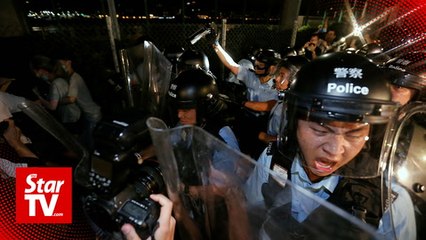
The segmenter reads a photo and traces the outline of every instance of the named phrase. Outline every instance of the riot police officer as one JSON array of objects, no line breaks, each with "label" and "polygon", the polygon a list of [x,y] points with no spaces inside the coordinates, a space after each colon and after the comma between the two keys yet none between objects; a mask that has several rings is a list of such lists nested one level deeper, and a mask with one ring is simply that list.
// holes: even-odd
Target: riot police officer
[{"label": "riot police officer", "polygon": [[247,87],[247,100],[251,102],[269,102],[269,111],[262,110],[262,111],[245,105],[245,102],[241,103],[245,111],[241,114],[240,125],[237,133],[241,140],[242,151],[250,155],[254,158],[258,157],[263,148],[263,143],[257,138],[260,131],[265,131],[268,119],[268,114],[278,99],[274,85],[273,75],[276,65],[280,59],[280,55],[272,49],[262,49],[254,55],[254,70],[240,66],[232,58],[220,45],[217,41],[213,41],[212,45],[221,62]]},{"label": "riot police officer", "polygon": [[413,101],[424,100],[426,88],[426,68],[425,63],[426,55],[426,51],[417,51],[415,52],[410,52],[394,58],[384,64],[384,68],[389,75],[389,79],[391,83],[392,100],[398,103],[402,106]]},{"label": "riot police officer", "polygon": [[201,127],[215,136],[221,139],[236,150],[239,150],[239,145],[237,139],[230,126],[227,113],[227,105],[221,98],[213,75],[201,69],[189,69],[180,73],[175,79],[171,81],[168,93],[168,97],[170,102],[172,125],[178,124],[185,125],[196,125]]},{"label": "riot police officer", "polygon": [[[393,229],[389,214],[391,207],[397,236],[401,239],[415,239],[415,226],[414,209],[408,194],[403,188],[393,188],[392,196],[396,196],[383,210],[381,200],[381,177],[384,165],[383,153],[387,148],[382,148],[382,142],[387,141],[385,132],[395,116],[397,105],[391,101],[391,95],[389,85],[381,70],[373,63],[360,55],[338,52],[323,55],[302,67],[287,94],[286,110],[288,123],[282,129],[279,144],[272,145],[263,152],[258,160],[258,165],[246,184],[248,194],[247,199],[252,204],[265,204],[270,207],[271,182],[278,177],[290,179],[292,184],[299,186],[351,213],[376,228],[379,234],[383,234],[386,239],[394,239]],[[309,220],[319,206],[302,195],[294,196],[290,208],[294,220],[291,224],[301,224]],[[275,233],[282,233],[281,227],[290,223],[276,222],[271,217],[264,225],[264,231],[260,231],[271,239],[280,236]],[[267,167],[277,174],[272,175],[266,174],[261,168]]]},{"label": "riot police officer", "polygon": [[285,120],[285,116],[283,116],[283,106],[285,95],[290,85],[295,79],[297,73],[304,64],[308,63],[308,60],[303,56],[289,56],[277,63],[277,68],[275,74],[275,79],[276,89],[278,92],[279,100],[275,104],[271,110],[269,116],[267,126],[267,132],[259,132],[259,139],[266,142],[272,141],[276,141],[277,137],[279,133],[280,126],[283,119]]}]

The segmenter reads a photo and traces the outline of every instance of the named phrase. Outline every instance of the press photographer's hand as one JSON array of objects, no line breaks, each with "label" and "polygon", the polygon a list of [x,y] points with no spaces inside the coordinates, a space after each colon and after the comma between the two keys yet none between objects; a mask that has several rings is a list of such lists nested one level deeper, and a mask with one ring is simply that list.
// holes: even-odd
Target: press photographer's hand
[{"label": "press photographer's hand", "polygon": [[[153,194],[149,197],[161,205],[161,209],[160,214],[158,221],[158,226],[154,233],[154,238],[157,240],[173,240],[174,236],[176,221],[172,214],[173,203],[165,196],[161,194]],[[138,240],[142,239],[137,235],[135,228],[130,224],[125,223],[122,227],[121,230],[126,240]],[[151,240],[151,237],[147,238]]]}]

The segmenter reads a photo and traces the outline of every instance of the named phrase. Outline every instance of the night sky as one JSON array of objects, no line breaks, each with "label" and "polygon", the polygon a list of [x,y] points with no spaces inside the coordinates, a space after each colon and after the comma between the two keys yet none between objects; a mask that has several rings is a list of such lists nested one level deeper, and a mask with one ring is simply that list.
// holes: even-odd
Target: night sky
[{"label": "night sky", "polygon": [[[202,13],[206,13],[212,15],[226,15],[224,16],[234,15],[279,16],[281,11],[283,0],[198,0],[195,4],[195,8],[200,10]],[[191,1],[171,0],[115,0],[116,9],[118,14],[143,15],[146,13],[145,3],[150,13],[160,14],[165,13],[169,15],[173,15],[177,14],[184,4]],[[108,11],[107,0],[16,0],[22,3],[27,10],[76,10],[88,13],[92,13]],[[318,6],[318,0],[302,0],[301,15],[308,11],[312,14],[316,14],[315,8]],[[185,11],[189,11],[187,8]]]}]

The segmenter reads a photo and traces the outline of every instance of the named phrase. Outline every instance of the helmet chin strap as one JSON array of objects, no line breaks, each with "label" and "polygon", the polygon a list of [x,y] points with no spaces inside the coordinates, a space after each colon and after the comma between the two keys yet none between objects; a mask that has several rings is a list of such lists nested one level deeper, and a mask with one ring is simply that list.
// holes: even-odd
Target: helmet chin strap
[{"label": "helmet chin strap", "polygon": [[269,75],[270,73],[269,74],[269,69],[271,65],[269,65],[265,64],[265,66],[263,70],[264,70],[264,73],[263,74],[259,74],[255,73],[256,75],[256,76],[260,77],[264,77]]}]

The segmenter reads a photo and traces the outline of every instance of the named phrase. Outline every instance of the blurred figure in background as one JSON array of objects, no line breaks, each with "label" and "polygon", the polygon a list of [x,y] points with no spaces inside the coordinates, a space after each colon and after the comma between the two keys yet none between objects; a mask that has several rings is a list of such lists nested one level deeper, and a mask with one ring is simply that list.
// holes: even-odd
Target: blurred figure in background
[{"label": "blurred figure in background", "polygon": [[31,139],[22,134],[21,129],[15,125],[12,113],[15,112],[20,111],[17,107],[19,103],[27,101],[24,98],[12,95],[4,92],[0,92],[0,131],[1,135],[0,142],[0,169],[10,177],[16,177],[15,173],[16,167],[39,166],[44,164],[40,161],[38,157],[28,146],[31,142]]},{"label": "blurred figure in background", "polygon": [[66,80],[67,76],[62,66],[48,57],[43,55],[36,55],[31,60],[30,67],[35,76],[50,84],[49,93],[47,97],[42,95],[36,88],[33,90],[36,95],[43,106],[54,114],[58,119],[71,133],[79,135],[81,133],[80,122],[81,111],[76,103],[66,103],[62,100],[68,96],[69,88],[69,82]]},{"label": "blurred figure in background", "polygon": [[315,59],[323,53],[322,49],[319,47],[322,46],[323,41],[317,33],[313,33],[315,34],[312,34],[308,42],[305,43],[299,55],[304,55],[307,59],[311,61]]},{"label": "blurred figure in background", "polygon": [[394,58],[383,64],[387,74],[389,74],[390,78],[392,97],[393,101],[398,103],[403,106],[413,101],[425,101],[426,81],[426,51],[418,51],[416,52],[410,52]]},{"label": "blurred figure in background", "polygon": [[84,145],[89,149],[93,149],[93,131],[97,124],[101,119],[102,115],[100,106],[93,100],[90,92],[84,80],[81,75],[74,70],[73,65],[73,57],[71,53],[67,52],[57,52],[56,59],[65,73],[68,80],[69,86],[67,95],[60,99],[60,103],[65,105],[68,104],[77,104],[81,111],[82,115],[83,132],[80,137]]}]

